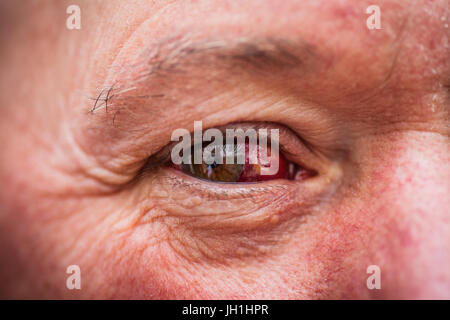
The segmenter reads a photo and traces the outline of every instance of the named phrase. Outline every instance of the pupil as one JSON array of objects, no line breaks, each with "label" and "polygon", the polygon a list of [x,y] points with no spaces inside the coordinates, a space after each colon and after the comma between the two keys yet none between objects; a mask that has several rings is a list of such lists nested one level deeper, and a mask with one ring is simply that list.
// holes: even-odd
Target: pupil
[{"label": "pupil", "polygon": [[215,163],[210,164],[209,167],[209,168],[214,169],[220,165],[218,164],[214,162]]}]

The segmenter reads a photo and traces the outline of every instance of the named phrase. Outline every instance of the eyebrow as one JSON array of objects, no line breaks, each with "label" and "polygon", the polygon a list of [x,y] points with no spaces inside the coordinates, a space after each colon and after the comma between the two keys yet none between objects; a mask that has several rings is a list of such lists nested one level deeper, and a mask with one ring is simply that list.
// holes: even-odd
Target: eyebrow
[{"label": "eyebrow", "polygon": [[117,76],[118,80],[100,89],[98,94],[93,100],[91,112],[107,107],[114,100],[121,100],[131,98],[158,98],[163,94],[133,96],[126,93],[135,90],[140,83],[145,82],[157,77],[164,78],[182,72],[193,73],[196,68],[227,66],[229,71],[236,75],[236,71],[259,77],[287,71],[293,73],[300,71],[299,75],[315,69],[316,62],[323,59],[311,44],[298,39],[266,38],[234,38],[226,40],[206,40],[194,41],[188,38],[174,37],[160,41],[139,53],[139,58],[126,66],[120,66],[121,71]]}]

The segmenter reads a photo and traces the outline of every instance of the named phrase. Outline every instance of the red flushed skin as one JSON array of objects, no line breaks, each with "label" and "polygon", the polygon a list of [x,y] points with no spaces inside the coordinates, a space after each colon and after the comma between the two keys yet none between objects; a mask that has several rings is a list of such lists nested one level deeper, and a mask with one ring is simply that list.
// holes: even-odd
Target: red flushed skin
[{"label": "red flushed skin", "polygon": [[[0,298],[191,299],[450,299],[450,205],[449,86],[450,64],[448,19],[450,12],[449,0],[389,0],[365,1],[344,0],[104,1],[79,0],[83,24],[80,30],[65,29],[67,1],[45,1],[34,7],[27,1],[1,1],[0,148]],[[193,122],[202,119],[206,129],[243,121],[280,123],[298,133],[318,155],[311,164],[322,164],[316,179],[283,183],[281,179],[242,186],[195,182],[170,169],[135,179],[140,166],[133,167],[168,144],[174,129],[192,127]],[[139,92],[127,91],[108,102],[108,111],[89,113],[102,88],[122,78],[122,69],[155,52],[155,44],[185,38],[207,44],[196,62],[194,53],[181,69],[156,72],[159,77],[136,84]],[[242,49],[231,59],[205,57],[217,46],[238,40],[277,39],[281,37],[308,44],[299,65],[267,72],[260,69],[223,66],[224,62],[242,60]],[[67,266],[74,264],[81,266],[82,290],[67,290]],[[366,8],[374,3],[381,7],[381,30],[366,28]],[[381,268],[381,290],[367,288],[367,267],[374,264]],[[132,71],[126,82],[142,75],[141,69]],[[337,168],[335,176],[327,175],[330,168]]]},{"label": "red flushed skin", "polygon": [[[245,145],[245,163],[241,175],[237,181],[238,182],[248,182],[267,181],[275,179],[287,179],[291,180],[296,175],[290,174],[289,169],[288,170],[289,163],[282,153],[280,153],[276,156],[272,157],[270,147],[264,148],[258,145],[255,149],[257,153],[256,158],[259,164],[250,164],[250,158],[251,158],[248,141]],[[272,161],[277,161],[273,158],[277,156],[278,164],[278,169],[276,173],[271,175],[264,175],[260,174],[260,166],[269,167],[273,165]],[[261,153],[266,152],[267,163],[263,164],[261,160]]]}]

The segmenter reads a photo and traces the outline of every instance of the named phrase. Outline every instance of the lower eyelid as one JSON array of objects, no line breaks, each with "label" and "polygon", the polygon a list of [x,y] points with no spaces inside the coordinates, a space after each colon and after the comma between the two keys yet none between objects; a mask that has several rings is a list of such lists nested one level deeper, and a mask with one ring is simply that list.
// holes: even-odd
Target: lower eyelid
[{"label": "lower eyelid", "polygon": [[256,228],[278,223],[289,218],[290,213],[285,211],[294,206],[297,208],[295,214],[300,215],[306,214],[307,210],[314,202],[320,192],[318,189],[314,190],[309,189],[300,182],[286,181],[282,180],[269,182],[243,185],[221,185],[214,183],[206,183],[181,176],[182,174],[173,169],[161,169],[157,179],[153,184],[159,186],[149,190],[148,198],[155,200],[158,206],[166,206],[168,216],[178,217],[198,228],[204,225],[221,229],[228,227],[235,231],[241,228]]},{"label": "lower eyelid", "polygon": [[293,233],[312,216],[323,211],[336,188],[331,187],[339,181],[339,175],[302,181],[275,180],[261,183],[237,184],[227,184],[207,183],[188,176],[174,169],[162,167],[156,170],[146,179],[140,181],[138,186],[141,210],[148,217],[142,219],[151,221],[155,215],[167,230],[165,241],[176,254],[189,261],[205,262],[206,261],[225,262],[231,259],[250,262],[255,258],[278,254],[282,243],[290,240]]}]

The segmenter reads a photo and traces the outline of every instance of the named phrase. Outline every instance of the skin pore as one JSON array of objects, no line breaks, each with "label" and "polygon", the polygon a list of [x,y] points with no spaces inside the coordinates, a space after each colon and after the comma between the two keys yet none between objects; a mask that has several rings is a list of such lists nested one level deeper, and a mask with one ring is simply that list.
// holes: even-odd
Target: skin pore
[{"label": "skin pore", "polygon": [[[450,90],[450,29],[445,27],[450,12],[448,0],[380,1],[382,30],[369,30],[366,25],[368,1],[293,0],[283,1],[86,1],[79,1],[82,23],[80,31],[65,28],[66,8],[75,1],[6,1],[1,4],[0,94],[0,260],[0,297],[15,298],[235,299],[450,298],[450,166],[449,122]],[[192,130],[194,121],[201,120],[205,129],[230,125],[267,123],[280,130],[280,143],[286,149],[289,160],[318,172],[315,177],[299,181],[278,179],[250,184],[220,184],[198,180],[158,161],[175,128]],[[82,274],[82,290],[66,289],[66,267],[79,264]],[[368,290],[366,268],[371,265],[381,266],[382,290]]]}]

